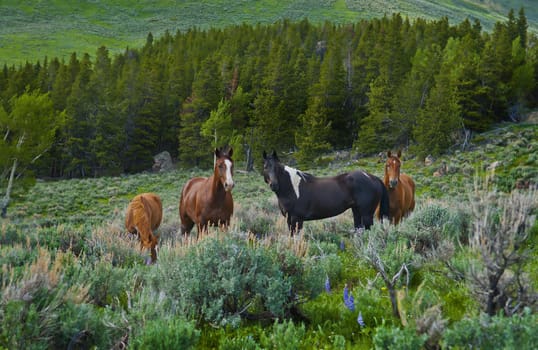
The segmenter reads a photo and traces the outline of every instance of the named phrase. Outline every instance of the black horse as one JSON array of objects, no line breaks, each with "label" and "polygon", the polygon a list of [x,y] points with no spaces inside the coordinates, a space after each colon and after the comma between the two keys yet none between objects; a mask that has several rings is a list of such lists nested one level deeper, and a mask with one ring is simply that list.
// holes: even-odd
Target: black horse
[{"label": "black horse", "polygon": [[375,209],[380,206],[379,218],[388,217],[389,213],[389,199],[387,191],[381,179],[362,170],[358,170],[331,177],[319,178],[301,171],[281,164],[275,151],[269,156],[263,151],[264,167],[263,173],[265,182],[269,184],[271,189],[277,196],[280,209],[283,215],[287,217],[287,223],[292,235],[303,228],[303,221],[316,220],[336,216],[351,208],[353,213],[355,230],[368,229],[373,224]]}]

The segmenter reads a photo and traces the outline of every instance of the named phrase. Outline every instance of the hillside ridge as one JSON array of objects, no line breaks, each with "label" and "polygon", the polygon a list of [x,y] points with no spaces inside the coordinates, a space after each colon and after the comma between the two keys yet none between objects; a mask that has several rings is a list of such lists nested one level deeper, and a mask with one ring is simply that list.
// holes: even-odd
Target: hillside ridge
[{"label": "hillside ridge", "polygon": [[525,8],[530,31],[538,33],[538,11],[529,0],[480,1],[476,0],[430,1],[418,0],[394,1],[378,0],[373,2],[361,0],[352,1],[338,0],[329,1],[298,0],[287,2],[264,0],[254,2],[213,0],[194,2],[179,2],[168,0],[151,1],[144,0],[133,3],[125,0],[76,2],[13,0],[4,0],[0,6],[0,64],[17,64],[55,57],[67,60],[72,52],[94,54],[98,47],[105,46],[112,52],[121,52],[127,47],[141,46],[150,31],[155,37],[167,32],[183,31],[195,27],[202,29],[243,24],[269,24],[282,19],[299,20],[306,18],[315,23],[327,21],[343,24],[399,12],[410,19],[421,17],[430,20],[446,16],[454,24],[467,18],[480,20],[485,31],[491,29],[495,22],[506,20],[506,15],[511,7],[517,13],[521,7]]}]

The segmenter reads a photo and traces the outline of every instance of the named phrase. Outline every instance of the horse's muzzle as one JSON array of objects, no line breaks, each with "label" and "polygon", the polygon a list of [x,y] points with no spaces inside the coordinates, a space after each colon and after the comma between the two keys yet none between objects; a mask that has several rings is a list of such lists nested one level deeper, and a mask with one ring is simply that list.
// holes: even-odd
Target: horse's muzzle
[{"label": "horse's muzzle", "polygon": [[275,192],[278,191],[279,188],[278,183],[270,183],[270,186],[271,190]]},{"label": "horse's muzzle", "polygon": [[235,186],[234,182],[226,182],[224,185],[225,192],[226,191],[231,191],[234,187]]},{"label": "horse's muzzle", "polygon": [[395,188],[397,186],[398,182],[398,180],[396,179],[392,180],[390,180],[389,183],[389,187],[391,188]]}]

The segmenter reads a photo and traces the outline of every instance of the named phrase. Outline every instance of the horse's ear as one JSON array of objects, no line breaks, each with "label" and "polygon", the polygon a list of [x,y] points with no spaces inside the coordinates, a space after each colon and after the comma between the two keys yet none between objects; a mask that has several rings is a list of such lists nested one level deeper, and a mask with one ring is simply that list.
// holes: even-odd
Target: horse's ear
[{"label": "horse's ear", "polygon": [[390,149],[387,153],[387,157],[390,158],[391,157],[391,153]]},{"label": "horse's ear", "polygon": [[233,149],[234,148],[230,147],[228,152],[228,156],[231,158],[233,154]]},{"label": "horse's ear", "polygon": [[267,154],[265,150],[264,150],[262,155],[264,160],[267,159]]},{"label": "horse's ear", "polygon": [[221,150],[219,148],[215,148],[215,156],[218,158],[222,157],[221,156]]},{"label": "horse's ear", "polygon": [[397,158],[401,158],[402,151],[400,150],[402,149],[398,150],[397,156],[399,157]]},{"label": "horse's ear", "polygon": [[272,157],[277,161],[279,161],[279,159],[275,150],[273,150]]}]

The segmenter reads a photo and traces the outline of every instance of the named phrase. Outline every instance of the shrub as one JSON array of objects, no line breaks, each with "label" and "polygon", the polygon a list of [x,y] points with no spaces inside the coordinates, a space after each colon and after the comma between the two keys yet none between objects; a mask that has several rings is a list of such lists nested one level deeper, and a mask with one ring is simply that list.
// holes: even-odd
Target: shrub
[{"label": "shrub", "polygon": [[126,298],[126,292],[134,289],[136,284],[141,282],[136,269],[130,268],[124,268],[114,267],[110,262],[102,261],[97,263],[90,269],[85,269],[86,276],[86,280],[89,285],[88,294],[94,304],[101,306],[119,306],[125,308]]},{"label": "shrub", "polygon": [[176,318],[170,319],[160,319],[152,320],[146,323],[141,330],[132,340],[133,349],[153,349],[157,350],[178,349],[194,349],[200,338],[200,331],[196,329],[194,323]]},{"label": "shrub", "polygon": [[236,240],[228,235],[221,240],[213,237],[208,237],[187,251],[184,256],[168,256],[163,253],[152,280],[155,289],[171,302],[173,312],[179,313],[191,318],[199,318],[215,325],[227,325],[238,326],[242,316],[263,317],[284,316],[295,303],[291,294],[292,286],[291,277],[283,271],[281,262],[275,260],[275,255],[268,250],[257,246],[249,246],[245,240]]},{"label": "shrub", "polygon": [[257,342],[250,336],[242,336],[230,338],[222,337],[219,346],[219,350],[256,350],[261,348]]},{"label": "shrub", "polygon": [[400,285],[401,281],[405,277],[406,286],[409,285],[411,266],[418,267],[421,263],[421,259],[408,244],[408,240],[402,235],[398,233],[399,227],[385,222],[383,223],[376,223],[361,236],[356,237],[353,241],[355,256],[360,259],[364,259],[376,270],[383,281],[389,293],[392,306],[393,315],[398,318],[401,318],[398,308],[396,288]]},{"label": "shrub", "polygon": [[277,319],[273,325],[271,333],[262,333],[260,342],[262,347],[270,349],[295,350],[299,348],[305,335],[305,328],[304,324],[296,325],[291,321],[284,321],[280,324]]},{"label": "shrub", "polygon": [[412,350],[419,349],[425,344],[427,337],[426,335],[418,335],[414,329],[410,328],[400,329],[402,328],[382,326],[377,328],[374,337],[374,344],[376,349]]},{"label": "shrub", "polygon": [[538,300],[538,296],[522,268],[529,259],[527,244],[536,218],[533,212],[538,206],[537,190],[531,190],[522,192],[516,191],[506,194],[487,190],[487,182],[483,188],[477,188],[470,196],[470,206],[473,217],[473,228],[470,235],[470,249],[478,258],[470,264],[467,273],[467,279],[471,289],[481,304],[483,310],[492,316],[502,309],[507,315],[520,312],[524,306],[535,305]]},{"label": "shrub", "polygon": [[538,342],[538,332],[536,332],[536,325],[538,322],[538,315],[534,314],[527,308],[522,315],[516,315],[509,317],[498,315],[491,317],[483,313],[478,317],[469,319],[465,319],[456,323],[444,333],[441,343],[443,348],[465,348],[488,349],[533,349]]},{"label": "shrub", "polygon": [[98,308],[91,304],[85,303],[78,304],[70,302],[62,305],[58,312],[58,320],[59,324],[51,343],[54,345],[50,348],[62,349],[81,348],[112,348],[122,340],[128,332],[124,324],[120,314],[109,308]]},{"label": "shrub", "polygon": [[424,253],[430,250],[438,248],[441,242],[447,240],[453,242],[459,242],[466,230],[470,219],[461,210],[438,203],[429,203],[416,209],[410,217],[401,224],[398,230],[408,238],[414,244],[416,252]]}]

